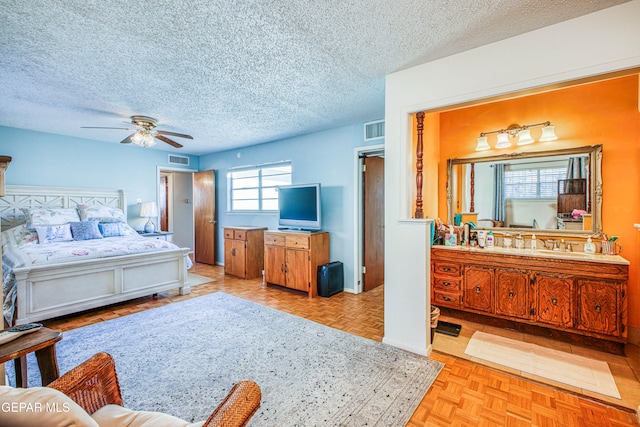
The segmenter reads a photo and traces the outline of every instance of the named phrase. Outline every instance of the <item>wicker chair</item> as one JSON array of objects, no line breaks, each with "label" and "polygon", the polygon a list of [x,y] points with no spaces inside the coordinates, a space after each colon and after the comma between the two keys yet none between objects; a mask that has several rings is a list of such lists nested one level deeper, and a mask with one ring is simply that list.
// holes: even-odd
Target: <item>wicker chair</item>
[{"label": "wicker chair", "polygon": [[[122,396],[116,372],[114,359],[108,353],[98,353],[48,385],[50,387],[59,390],[76,402],[88,413],[92,414],[105,405],[114,404],[122,406]],[[258,385],[252,381],[243,380],[233,386],[229,393],[213,412],[202,427],[221,426],[245,426],[260,405],[261,391]]]}]

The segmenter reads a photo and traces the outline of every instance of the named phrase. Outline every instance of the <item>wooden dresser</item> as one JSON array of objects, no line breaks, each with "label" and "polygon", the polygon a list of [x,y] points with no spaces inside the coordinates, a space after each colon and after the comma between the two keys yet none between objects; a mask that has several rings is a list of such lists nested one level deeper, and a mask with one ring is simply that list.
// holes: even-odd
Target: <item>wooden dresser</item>
[{"label": "wooden dresser", "polygon": [[330,244],[328,232],[301,232],[279,231],[266,231],[264,245],[265,273],[265,279],[268,284],[274,284],[306,292],[310,298],[317,295],[317,275],[318,267],[329,262],[329,250]]},{"label": "wooden dresser", "polygon": [[545,254],[529,250],[515,251],[487,250],[436,246],[431,249],[431,297],[433,305],[529,325],[537,326],[621,344],[611,346],[617,353],[627,340],[627,287],[629,264],[624,258],[617,256],[577,254]]},{"label": "wooden dresser", "polygon": [[246,279],[261,277],[264,266],[264,252],[263,248],[264,242],[264,232],[267,227],[251,227],[240,226],[236,227],[224,227],[224,270],[226,274]]}]

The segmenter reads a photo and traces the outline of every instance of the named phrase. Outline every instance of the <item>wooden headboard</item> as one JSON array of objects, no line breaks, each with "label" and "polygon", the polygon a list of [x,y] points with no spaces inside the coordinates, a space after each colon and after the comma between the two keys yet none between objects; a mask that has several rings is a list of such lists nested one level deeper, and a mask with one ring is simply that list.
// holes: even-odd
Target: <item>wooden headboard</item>
[{"label": "wooden headboard", "polygon": [[102,189],[33,186],[7,185],[4,197],[0,197],[0,211],[1,229],[5,230],[25,222],[25,217],[20,208],[33,208],[38,207],[61,208],[74,207],[79,204],[94,205],[103,205],[122,209],[126,215],[126,196],[124,190]]}]

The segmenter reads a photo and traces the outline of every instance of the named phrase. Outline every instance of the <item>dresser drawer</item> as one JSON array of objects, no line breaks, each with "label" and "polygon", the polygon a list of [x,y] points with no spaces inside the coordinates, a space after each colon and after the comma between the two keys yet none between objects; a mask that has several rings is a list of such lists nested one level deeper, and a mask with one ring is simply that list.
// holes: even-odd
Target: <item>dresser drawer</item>
[{"label": "dresser drawer", "polygon": [[461,289],[461,278],[457,278],[437,275],[434,275],[434,288],[439,289],[444,291],[455,292],[459,292]]},{"label": "dresser drawer", "polygon": [[461,268],[460,264],[436,261],[434,264],[434,273],[437,274],[453,276],[461,276]]},{"label": "dresser drawer", "polygon": [[285,244],[285,237],[281,234],[264,233],[264,241],[265,245],[282,246],[286,245]]},{"label": "dresser drawer", "polygon": [[285,235],[285,246],[289,248],[309,249],[309,235],[303,235],[295,234],[293,235]]},{"label": "dresser drawer", "polygon": [[461,307],[461,296],[460,294],[444,292],[439,290],[434,290],[434,298],[433,305],[439,305],[455,307]]},{"label": "dresser drawer", "polygon": [[234,237],[234,231],[233,229],[225,228],[224,231],[224,238],[227,239],[233,239]]},{"label": "dresser drawer", "polygon": [[234,239],[237,240],[246,240],[247,236],[246,231],[244,230],[240,230],[236,229],[235,231],[234,229]]}]

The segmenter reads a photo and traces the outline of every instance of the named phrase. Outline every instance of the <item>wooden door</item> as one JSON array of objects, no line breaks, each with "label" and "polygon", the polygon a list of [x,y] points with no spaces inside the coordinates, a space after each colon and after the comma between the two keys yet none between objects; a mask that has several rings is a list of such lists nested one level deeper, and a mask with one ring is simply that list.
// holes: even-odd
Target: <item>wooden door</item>
[{"label": "wooden door", "polygon": [[265,282],[280,285],[285,285],[285,251],[284,247],[267,245],[265,247],[264,259],[265,275]]},{"label": "wooden door", "polygon": [[215,265],[215,171],[210,170],[194,173],[193,182],[194,221],[195,237],[195,260],[198,262]]},{"label": "wooden door", "polygon": [[463,303],[465,308],[487,312],[492,312],[492,294],[494,271],[491,269],[473,266],[465,268],[464,275],[464,299]]},{"label": "wooden door", "polygon": [[504,270],[495,270],[496,281],[495,296],[496,304],[495,313],[503,315],[523,319],[529,319],[530,317],[529,277],[527,273],[518,271]]},{"label": "wooden door", "polygon": [[226,274],[244,278],[246,277],[245,260],[246,256],[245,242],[243,241],[231,239],[225,239],[225,243],[224,247],[225,251],[225,263],[224,270]]},{"label": "wooden door", "polygon": [[535,278],[536,298],[536,317],[538,321],[562,327],[573,327],[573,321],[571,313],[575,313],[572,300],[574,284],[573,279],[547,275],[537,274]]},{"label": "wooden door", "polygon": [[621,305],[619,294],[620,284],[609,282],[602,280],[594,280],[582,279],[577,281],[578,293],[577,305],[578,313],[577,319],[578,321],[577,327],[582,330],[616,336],[621,336],[621,331],[619,322],[620,314],[619,308]]},{"label": "wooden door", "polygon": [[380,157],[365,157],[364,161],[363,184],[363,262],[364,266],[363,281],[363,291],[368,291],[384,283],[384,159]]},{"label": "wooden door", "polygon": [[169,176],[165,174],[161,174],[160,179],[159,202],[159,209],[160,213],[159,224],[159,230],[164,231],[169,231],[169,211],[168,213],[169,205]]},{"label": "wooden door", "polygon": [[308,292],[310,287],[310,281],[309,274],[310,266],[309,251],[286,249],[286,265],[285,269],[286,275],[286,286],[290,288]]}]

